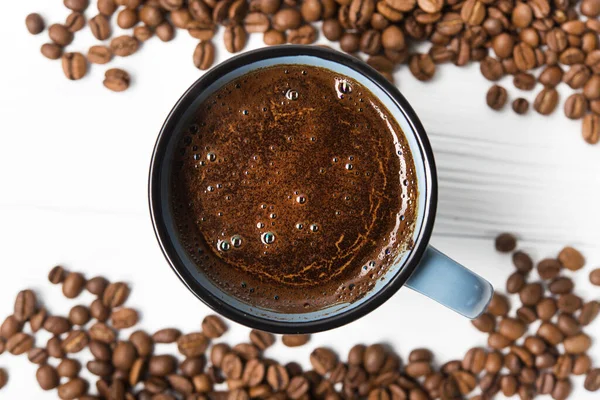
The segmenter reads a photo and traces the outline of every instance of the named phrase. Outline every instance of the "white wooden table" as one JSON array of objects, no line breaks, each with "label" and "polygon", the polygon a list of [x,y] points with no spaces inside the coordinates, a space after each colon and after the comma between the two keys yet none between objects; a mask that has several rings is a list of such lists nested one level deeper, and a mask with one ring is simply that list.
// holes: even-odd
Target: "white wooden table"
[{"label": "white wooden table", "polygon": [[[134,286],[130,304],[143,312],[142,326],[150,331],[170,325],[189,331],[196,330],[208,309],[181,285],[164,260],[154,237],[147,206],[147,176],[150,157],[158,130],[175,101],[200,74],[191,63],[196,41],[182,33],[169,45],[153,39],[131,58],[115,60],[110,66],[127,68],[134,80],[130,90],[121,94],[110,93],[101,84],[106,67],[94,66],[84,81],[70,82],[64,78],[59,60],[55,63],[41,57],[38,49],[47,39],[46,34],[28,36],[23,21],[29,12],[38,11],[50,22],[62,21],[68,14],[59,0],[34,0],[4,4],[0,40],[3,56],[0,65],[0,244],[0,318],[12,313],[14,295],[27,286],[37,291],[52,313],[65,314],[72,305],[91,301],[87,294],[72,302],[63,299],[59,288],[46,284],[47,271],[57,263],[90,276],[101,274],[113,280],[125,280]],[[579,247],[590,262],[575,278],[582,294],[589,299],[599,297],[600,289],[589,284],[586,273],[600,262],[600,147],[586,145],[580,137],[580,123],[567,120],[561,112],[566,93],[561,91],[561,109],[549,118],[534,114],[519,117],[509,109],[494,113],[485,104],[485,93],[490,85],[479,73],[477,65],[462,69],[443,65],[432,83],[418,83],[405,67],[396,73],[397,84],[417,111],[429,133],[439,169],[440,203],[432,244],[487,278],[500,290],[512,269],[509,257],[494,252],[493,237],[504,230],[519,234],[521,247],[538,259],[555,255],[566,243]],[[311,346],[326,345],[345,353],[355,342],[392,344],[404,357],[415,347],[428,346],[435,350],[439,363],[462,356],[469,347],[485,344],[486,338],[461,317],[406,289],[369,315],[347,327],[314,336],[309,348],[288,349],[279,344],[267,353],[283,361],[301,359],[306,366]],[[42,393],[34,379],[36,367],[23,358],[5,354],[0,357],[0,366],[10,370],[9,384],[0,394],[0,399],[54,399],[55,393]],[[88,30],[79,33],[70,49],[84,51],[94,41]],[[246,340],[248,329],[233,324],[225,340]],[[582,379],[575,379],[575,400],[592,400],[599,396],[582,390]],[[517,93],[507,77],[503,82],[513,99],[520,94],[533,101],[534,93]],[[590,350],[596,364],[600,366],[600,344]],[[218,62],[228,57],[218,36]],[[254,36],[247,49],[262,46],[262,37]],[[591,333],[600,331],[600,321],[586,329]]]}]

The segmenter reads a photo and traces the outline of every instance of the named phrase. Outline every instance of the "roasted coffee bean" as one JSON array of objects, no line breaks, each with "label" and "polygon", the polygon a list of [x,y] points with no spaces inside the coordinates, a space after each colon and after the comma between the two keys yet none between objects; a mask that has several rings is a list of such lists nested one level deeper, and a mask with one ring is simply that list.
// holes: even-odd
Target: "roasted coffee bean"
[{"label": "roasted coffee bean", "polygon": [[487,311],[491,314],[495,316],[505,316],[508,314],[510,307],[508,299],[503,295],[497,292],[495,292],[488,306]]},{"label": "roasted coffee bean", "polygon": [[206,363],[204,357],[190,357],[192,358],[187,358],[182,362],[180,366],[181,372],[184,376],[192,377],[199,374],[203,372]]},{"label": "roasted coffee bean", "polygon": [[524,347],[531,353],[536,356],[542,354],[546,351],[547,347],[546,343],[541,338],[534,336],[530,336],[525,339],[524,343]]},{"label": "roasted coffee bean", "polygon": [[162,41],[164,42],[168,42],[172,40],[175,36],[175,31],[173,27],[168,21],[164,21],[155,28],[155,33],[158,38]]},{"label": "roasted coffee bean", "polygon": [[568,84],[571,88],[576,89],[580,89],[586,84],[590,77],[591,73],[589,69],[583,64],[576,64],[571,67],[563,76],[563,81]]},{"label": "roasted coffee bean", "polygon": [[367,347],[364,352],[363,359],[363,364],[367,372],[373,374],[378,372],[382,367],[385,362],[386,358],[386,353],[385,349],[382,345],[378,344],[374,344]]},{"label": "roasted coffee bean", "polygon": [[33,333],[36,333],[38,330],[42,328],[47,316],[47,312],[45,308],[41,308],[41,309],[31,316],[29,321],[30,323],[30,327]]},{"label": "roasted coffee bean", "polygon": [[150,4],[146,4],[139,9],[139,19],[146,25],[153,28],[157,26],[163,22],[164,18],[163,14],[159,8]]},{"label": "roasted coffee bean", "polygon": [[72,330],[67,336],[62,343],[63,350],[67,353],[75,353],[79,352],[85,348],[89,342],[89,338],[88,334],[84,331],[78,330]]},{"label": "roasted coffee bean", "polygon": [[585,265],[585,260],[581,253],[577,250],[572,247],[566,246],[568,247],[563,248],[559,254],[558,258],[564,267],[570,270],[575,271],[580,269]]},{"label": "roasted coffee bean", "polygon": [[73,40],[74,36],[72,32],[67,29],[68,28],[61,24],[54,24],[50,26],[48,31],[50,39],[59,46],[64,47],[70,44]]},{"label": "roasted coffee bean", "polygon": [[528,254],[521,251],[516,251],[512,256],[512,260],[513,264],[518,271],[526,275],[532,270],[533,266],[533,262],[531,258]]},{"label": "roasted coffee bean", "polygon": [[193,56],[193,60],[194,64],[197,68],[201,70],[205,70],[209,69],[212,65],[214,61],[214,53],[215,51],[212,42],[206,41],[201,41],[196,47]]},{"label": "roasted coffee bean", "polygon": [[112,364],[108,362],[95,360],[93,361],[89,361],[86,366],[89,372],[96,376],[103,377],[108,377],[112,375],[114,368]]},{"label": "roasted coffee bean", "polygon": [[559,277],[550,282],[548,287],[550,292],[554,294],[563,294],[571,292],[574,286],[573,282],[570,278],[564,277]]},{"label": "roasted coffee bean", "polygon": [[282,338],[282,342],[285,346],[290,347],[296,347],[301,346],[307,343],[310,339],[310,335],[304,334],[301,334],[297,335],[283,335]]},{"label": "roasted coffee bean", "polygon": [[223,343],[219,343],[212,346],[210,356],[210,360],[213,365],[218,368],[221,368],[223,359],[231,350],[227,344]]},{"label": "roasted coffee bean", "polygon": [[286,368],[278,364],[274,364],[269,366],[267,370],[266,379],[268,383],[274,391],[282,391],[286,389],[289,383],[289,376]]},{"label": "roasted coffee bean", "polygon": [[110,314],[110,309],[104,305],[100,299],[96,299],[91,303],[90,308],[90,312],[91,316],[100,322],[105,322],[109,318]]},{"label": "roasted coffee bean", "polygon": [[587,100],[594,100],[600,98],[600,75],[592,75],[589,79],[585,84],[583,88],[583,94]]},{"label": "roasted coffee bean", "polygon": [[140,42],[144,42],[148,40],[153,36],[154,32],[148,27],[144,25],[140,26],[138,26],[134,28],[133,32],[133,36]]},{"label": "roasted coffee bean", "polygon": [[[87,73],[87,65],[85,57],[80,53],[67,53],[63,55],[63,70],[68,79],[75,80],[80,79]],[[63,295],[70,299],[77,297],[83,291],[86,281],[82,274],[71,272],[65,277],[62,288]]]},{"label": "roasted coffee bean", "polygon": [[594,392],[600,390],[600,368],[596,368],[591,370],[590,370],[587,375],[584,383],[584,387],[586,390]]},{"label": "roasted coffee bean", "polygon": [[488,333],[494,331],[496,323],[494,316],[488,313],[483,313],[477,318],[471,321],[471,322],[476,328],[482,332]]},{"label": "roasted coffee bean", "polygon": [[413,378],[418,378],[423,377],[429,375],[432,371],[432,367],[429,361],[413,361],[415,362],[410,362],[405,366],[404,370],[407,375]]},{"label": "roasted coffee bean", "polygon": [[569,294],[564,294],[558,297],[557,306],[559,310],[569,313],[573,313],[581,308],[583,304],[583,302],[581,298],[571,293],[567,293]]},{"label": "roasted coffee bean", "polygon": [[202,333],[192,333],[181,336],[177,341],[179,352],[187,357],[191,357],[198,356],[204,353],[209,343],[208,338]]},{"label": "roasted coffee bean", "polygon": [[583,118],[582,131],[582,135],[585,141],[590,144],[597,144],[600,140],[600,117],[596,114],[588,114]]},{"label": "roasted coffee bean", "polygon": [[431,362],[433,358],[433,356],[432,352],[428,349],[422,348],[417,348],[419,349],[414,349],[409,355],[409,362],[413,362],[424,361]]},{"label": "roasted coffee bean", "polygon": [[320,20],[322,16],[323,12],[323,5],[320,0],[306,0],[302,2],[300,7],[300,11],[303,18],[306,22],[314,22]]},{"label": "roasted coffee bean", "polygon": [[225,32],[223,38],[226,49],[231,53],[235,53],[240,51],[244,48],[246,44],[247,36],[246,32],[241,25],[230,25],[225,28]]},{"label": "roasted coffee bean", "polygon": [[578,93],[575,93],[568,97],[564,105],[564,112],[566,117],[570,119],[581,119],[586,113],[588,108],[588,104],[586,99],[583,95]]},{"label": "roasted coffee bean", "polygon": [[108,39],[111,35],[111,29],[109,19],[105,15],[99,14],[89,20],[88,24],[92,33],[96,39],[100,40],[104,40]]},{"label": "roasted coffee bean", "polygon": [[159,394],[165,391],[168,387],[168,383],[165,378],[160,377],[156,376],[150,376],[145,382],[144,380],[144,385],[145,389],[151,393],[155,394]]},{"label": "roasted coffee bean", "polygon": [[129,371],[135,361],[137,357],[136,349],[132,343],[127,341],[119,341],[116,345],[113,351],[112,358],[112,365],[119,370],[125,371]]},{"label": "roasted coffee bean", "polygon": [[542,279],[547,280],[553,279],[558,276],[562,267],[558,260],[554,259],[548,259],[543,260],[538,263],[537,268],[538,273]]},{"label": "roasted coffee bean", "polygon": [[526,114],[529,109],[529,103],[526,99],[522,98],[518,98],[513,101],[512,106],[513,111],[518,114],[521,115]]},{"label": "roasted coffee bean", "polygon": [[576,356],[574,360],[573,365],[572,373],[575,375],[584,375],[591,369],[592,362],[589,356],[585,354],[581,354]]},{"label": "roasted coffee bean", "polygon": [[[323,34],[328,40],[333,41],[338,41],[343,33],[343,29],[341,25],[337,19],[333,18],[324,21],[321,28]],[[382,37],[382,43],[383,41],[383,35]]]},{"label": "roasted coffee bean", "polygon": [[535,310],[531,307],[525,306],[523,306],[518,309],[517,308],[516,314],[517,318],[527,324],[530,324],[536,321],[538,317]]},{"label": "roasted coffee bean", "polygon": [[58,365],[56,369],[57,372],[60,377],[72,378],[76,377],[79,373],[81,369],[81,364],[77,360],[65,358],[65,359],[61,361]]},{"label": "roasted coffee bean", "polygon": [[516,67],[521,71],[527,71],[536,67],[536,58],[534,50],[531,46],[526,43],[522,42],[513,47],[513,57]]},{"label": "roasted coffee bean", "polygon": [[406,44],[403,32],[398,26],[394,25],[390,25],[382,31],[381,38],[381,43],[384,49],[399,51],[406,49]]},{"label": "roasted coffee bean", "polygon": [[269,30],[270,25],[270,21],[267,15],[259,12],[254,12],[247,15],[244,20],[244,27],[248,33],[263,33]]},{"label": "roasted coffee bean", "polygon": [[518,72],[520,73],[515,74],[513,81],[514,86],[522,90],[532,90],[536,83],[536,78],[531,74],[522,72]]},{"label": "roasted coffee bean", "polygon": [[273,15],[272,20],[272,25],[274,29],[278,31],[283,32],[289,29],[296,29],[301,25],[302,21],[302,17],[300,13],[297,9],[289,8],[285,8],[287,9],[282,9]]},{"label": "roasted coffee bean", "polygon": [[252,359],[247,362],[244,368],[242,375],[242,380],[246,386],[256,386],[260,384],[265,376],[265,365],[260,361],[256,359]]},{"label": "roasted coffee bean", "polygon": [[100,45],[90,47],[88,51],[87,58],[90,63],[97,64],[105,64],[112,60],[112,51],[108,47]]},{"label": "roasted coffee bean", "polygon": [[16,298],[14,305],[14,316],[18,321],[23,322],[28,321],[31,316],[36,312],[37,306],[37,300],[34,292],[30,290],[24,290],[19,292]]},{"label": "roasted coffee bean", "polygon": [[560,343],[564,338],[564,336],[560,330],[557,326],[549,322],[543,322],[540,326],[537,331],[537,335],[543,339],[548,343],[552,345],[556,345]]},{"label": "roasted coffee bean", "polygon": [[77,325],[82,326],[86,324],[91,318],[89,309],[86,307],[81,305],[77,305],[72,307],[69,313],[69,317],[68,318],[69,322],[73,325]]},{"label": "roasted coffee bean", "polygon": [[379,53],[382,47],[381,33],[375,30],[371,29],[364,32],[360,39],[359,46],[360,50],[366,54],[371,55],[375,55]]},{"label": "roasted coffee bean", "polygon": [[542,321],[550,321],[555,314],[558,309],[556,302],[554,298],[544,298],[536,305],[536,309],[537,315]]},{"label": "roasted coffee bean", "polygon": [[566,65],[572,65],[581,64],[584,62],[586,55],[578,48],[570,47],[560,53],[559,58],[559,62]]},{"label": "roasted coffee bean", "polygon": [[[112,326],[116,329],[125,329],[134,326],[138,321],[138,314],[136,310],[129,308],[120,308],[111,312],[111,320]],[[105,75],[106,77],[104,84],[112,90],[117,91],[123,91],[123,85],[125,85],[125,89],[129,84],[129,76],[125,71],[119,70],[118,71],[108,70]]]},{"label": "roasted coffee bean", "polygon": [[167,380],[172,388],[178,393],[184,395],[188,395],[190,394],[195,390],[191,382],[187,377],[174,374],[170,374],[172,375],[167,376]]},{"label": "roasted coffee bean", "polygon": [[[111,40],[110,47],[114,54],[121,57],[125,57],[129,56],[133,54],[137,51],[139,47],[139,43],[137,39],[131,36],[124,35],[115,38]],[[106,289],[103,297],[103,301],[105,305],[109,305],[113,307],[119,306],[116,304],[107,304],[106,297],[112,293],[109,290],[113,284],[111,284]]]},{"label": "roasted coffee bean", "polygon": [[499,324],[499,333],[511,340],[516,340],[525,334],[527,330],[527,326],[523,322],[518,319],[512,318],[503,318]]},{"label": "roasted coffee bean", "polygon": [[454,61],[456,57],[456,53],[448,48],[441,46],[431,46],[429,53],[434,63],[437,64],[445,63]]},{"label": "roasted coffee bean", "polygon": [[495,110],[499,110],[503,108],[507,100],[507,94],[506,89],[498,85],[493,85],[488,91],[486,97],[486,101],[489,107]]},{"label": "roasted coffee bean", "polygon": [[502,369],[503,363],[503,356],[501,352],[497,351],[492,351],[487,353],[486,361],[484,367],[485,371],[490,374],[496,374]]},{"label": "roasted coffee bean", "polygon": [[548,66],[543,70],[538,79],[540,83],[547,87],[554,87],[558,85],[562,81],[563,75],[562,69],[558,66]]},{"label": "roasted coffee bean", "polygon": [[534,109],[539,113],[543,115],[548,115],[552,113],[556,107],[558,102],[558,92],[553,88],[544,88],[536,97],[534,104]]},{"label": "roasted coffee bean", "polygon": [[600,312],[600,302],[594,300],[586,303],[583,305],[578,318],[578,322],[582,325],[585,326],[591,323],[597,317]]},{"label": "roasted coffee bean", "polygon": [[492,348],[497,350],[505,348],[510,345],[512,341],[501,334],[496,332],[493,332],[489,335],[488,340],[488,346]]},{"label": "roasted coffee bean", "polygon": [[467,371],[469,371],[477,375],[484,369],[487,357],[487,354],[485,350],[481,348],[471,348],[465,355],[462,361],[462,368]]},{"label": "roasted coffee bean", "polygon": [[565,338],[564,343],[564,347],[566,352],[570,354],[582,354],[586,352],[590,348],[592,343],[590,337],[584,333],[579,333],[575,335]]},{"label": "roasted coffee bean", "polygon": [[587,66],[591,69],[593,73],[598,74],[600,73],[600,50],[594,50],[587,55],[585,59],[585,65]]},{"label": "roasted coffee bean", "polygon": [[566,379],[562,379],[564,380],[558,380],[556,383],[552,392],[552,398],[556,400],[564,400],[568,398],[571,392],[572,388],[570,381]]},{"label": "roasted coffee bean", "polygon": [[110,344],[115,342],[116,338],[116,334],[113,330],[103,323],[96,323],[89,328],[89,335],[92,340],[97,340],[106,343]]},{"label": "roasted coffee bean", "polygon": [[27,29],[31,35],[36,35],[42,32],[45,28],[45,23],[43,19],[40,15],[36,13],[32,13],[27,16],[25,21]]},{"label": "roasted coffee bean", "polygon": [[120,28],[125,29],[129,29],[133,27],[139,22],[137,10],[126,8],[120,11],[117,16],[117,24]]},{"label": "roasted coffee bean", "polygon": [[82,14],[78,12],[72,12],[67,18],[65,24],[65,26],[69,31],[74,33],[80,30],[84,27],[86,23],[85,16]]},{"label": "roasted coffee bean", "polygon": [[72,400],[76,399],[80,397],[86,393],[88,388],[88,382],[80,378],[73,378],[67,382],[58,386],[58,395],[61,400]]},{"label": "roasted coffee bean", "polygon": [[249,337],[250,341],[260,350],[264,350],[269,347],[275,343],[275,338],[274,334],[254,329],[250,332]]},{"label": "roasted coffee bean", "polygon": [[[526,279],[524,275],[521,273],[517,271],[510,275],[506,283],[506,288],[507,292],[512,294],[517,293],[520,291],[525,284]],[[513,105],[514,107],[514,102]]]},{"label": "roasted coffee bean", "polygon": [[223,359],[221,365],[221,369],[224,375],[229,379],[240,379],[242,375],[243,366],[241,360],[239,356],[232,352],[233,353],[226,354]]},{"label": "roasted coffee bean", "polygon": [[[97,276],[87,281],[85,287],[87,291],[97,296],[102,296],[105,290],[109,283],[107,279],[101,276]],[[89,49],[96,48],[103,48],[109,51],[109,49],[103,46],[94,46]]]},{"label": "roasted coffee bean", "polygon": [[148,365],[148,373],[153,376],[160,377],[166,376],[175,372],[177,368],[177,360],[173,356],[169,355],[157,355],[150,357]]},{"label": "roasted coffee bean", "polygon": [[305,377],[301,376],[296,376],[290,380],[290,382],[286,390],[286,394],[290,399],[295,400],[302,398],[308,391],[310,387],[309,383]]},{"label": "roasted coffee bean", "polygon": [[45,330],[54,334],[55,335],[59,335],[65,333],[71,329],[71,324],[67,318],[56,316],[49,316],[46,320],[43,326]]},{"label": "roasted coffee bean", "polygon": [[[103,304],[107,306],[112,308],[122,306],[128,298],[129,294],[129,289],[126,283],[120,282],[115,282],[117,283],[112,283],[107,286],[102,296],[102,300]],[[112,42],[111,45],[112,48]]]},{"label": "roasted coffee bean", "polygon": [[504,359],[504,363],[506,368],[513,374],[519,374],[521,371],[523,367],[523,363],[522,362],[516,354],[511,352],[506,355]]},{"label": "roasted coffee bean", "polygon": [[201,374],[194,376],[192,379],[192,383],[196,392],[201,393],[206,393],[212,391],[213,387],[213,383],[210,377],[206,374]]},{"label": "roasted coffee bean", "polygon": [[539,369],[544,369],[553,367],[556,363],[558,358],[554,355],[549,353],[545,353],[540,355],[536,356],[535,361],[535,367]]},{"label": "roasted coffee bean", "polygon": [[107,16],[111,16],[115,12],[117,8],[117,3],[116,5],[115,0],[98,0],[97,5],[98,11],[102,14]]},{"label": "roasted coffee bean", "polygon": [[483,76],[487,79],[491,81],[496,81],[500,79],[504,74],[503,65],[496,59],[491,57],[487,57],[480,62],[480,70]]},{"label": "roasted coffee bean", "polygon": [[63,50],[62,47],[54,43],[47,43],[43,45],[42,44],[41,51],[42,55],[49,59],[54,60],[61,58]]},{"label": "roasted coffee bean", "polygon": [[[181,336],[181,332],[177,329],[173,328],[166,328],[158,331],[153,334],[151,339],[156,343],[173,343],[177,341],[177,339]],[[133,343],[133,340],[130,336],[130,339]],[[151,340],[147,342],[151,344]],[[138,352],[140,350],[138,347]],[[148,336],[145,333],[143,334]]]},{"label": "roasted coffee bean", "polygon": [[53,337],[49,339],[46,346],[49,356],[60,359],[64,358],[65,354],[63,349],[62,347],[62,343],[61,339],[57,336],[53,336]]},{"label": "roasted coffee bean", "polygon": [[247,360],[258,358],[260,354],[260,350],[256,347],[249,343],[239,343],[232,348],[233,351],[239,355],[242,359]]},{"label": "roasted coffee bean", "polygon": [[38,348],[32,348],[32,349],[28,351],[28,357],[29,361],[35,364],[43,364],[47,361],[48,357],[48,353],[46,349]]},{"label": "roasted coffee bean", "polygon": [[431,79],[435,73],[435,64],[433,60],[429,54],[415,54],[410,57],[409,66],[410,70],[415,77],[419,80],[423,81],[427,81]]},{"label": "roasted coffee bean", "polygon": [[288,31],[287,38],[288,42],[292,44],[302,44],[306,45],[311,44],[315,42],[317,38],[317,30],[311,25],[306,24],[296,29]]},{"label": "roasted coffee bean", "polygon": [[356,53],[359,49],[360,43],[360,39],[358,35],[354,33],[344,33],[340,39],[340,46],[343,51],[349,53]]},{"label": "roasted coffee bean", "polygon": [[6,318],[0,327],[0,337],[1,337],[7,340],[11,338],[14,335],[22,331],[23,326],[23,322],[19,321],[14,315],[11,315]]},{"label": "roasted coffee bean", "polygon": [[59,384],[59,377],[57,373],[55,368],[49,365],[42,365],[37,369],[36,374],[36,378],[39,385],[43,390],[48,390],[55,389]]},{"label": "roasted coffee bean", "polygon": [[271,46],[276,45],[280,45],[286,43],[286,38],[284,33],[272,29],[264,33],[263,40],[265,44]]},{"label": "roasted coffee bean", "polygon": [[82,12],[86,10],[89,4],[89,0],[63,0],[64,6],[74,11]]}]

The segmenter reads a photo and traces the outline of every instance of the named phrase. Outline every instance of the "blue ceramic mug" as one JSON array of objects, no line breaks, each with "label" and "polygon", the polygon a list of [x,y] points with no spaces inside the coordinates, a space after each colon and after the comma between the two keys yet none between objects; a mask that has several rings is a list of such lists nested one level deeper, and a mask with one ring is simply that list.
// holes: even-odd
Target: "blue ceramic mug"
[{"label": "blue ceramic mug", "polygon": [[[429,245],[436,212],[437,198],[437,178],[433,154],[425,130],[411,107],[395,86],[366,64],[355,58],[329,49],[313,46],[297,46],[287,45],[248,52],[228,60],[209,71],[193,84],[177,103],[166,120],[158,137],[152,158],[149,180],[149,198],[151,215],[156,235],[165,256],[175,272],[186,286],[207,305],[226,317],[250,327],[276,333],[310,333],[335,328],[357,319],[378,307],[404,285],[469,318],[475,318],[484,311],[494,292],[490,283],[438,251]],[[369,89],[388,109],[404,132],[414,158],[419,191],[417,217],[412,239],[415,246],[399,258],[397,263],[389,268],[382,279],[378,280],[374,288],[359,300],[307,313],[283,313],[261,308],[241,301],[222,290],[205,277],[178,240],[177,232],[171,208],[170,183],[174,152],[181,133],[195,110],[208,96],[232,80],[256,69],[282,64],[297,64],[323,67],[354,79]]]}]

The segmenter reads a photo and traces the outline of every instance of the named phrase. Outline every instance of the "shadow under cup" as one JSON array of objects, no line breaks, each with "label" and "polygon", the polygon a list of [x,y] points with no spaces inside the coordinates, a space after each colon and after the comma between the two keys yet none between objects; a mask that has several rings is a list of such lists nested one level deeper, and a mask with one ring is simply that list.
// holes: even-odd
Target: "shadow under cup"
[{"label": "shadow under cup", "polygon": [[[150,173],[150,208],[156,234],[164,254],[176,273],[187,287],[199,298],[216,311],[226,317],[250,327],[276,333],[310,333],[334,328],[350,322],[368,313],[383,303],[403,285],[417,266],[427,247],[433,226],[437,199],[435,167],[432,152],[424,130],[416,115],[408,103],[395,87],[373,69],[357,59],[335,51],[317,47],[287,45],[253,51],[233,58],[215,67],[192,85],[175,106],[168,117],[159,135],[154,151]],[[180,242],[171,207],[171,171],[175,150],[181,135],[197,107],[209,96],[228,82],[259,68],[274,66],[283,64],[295,64],[322,67],[356,80],[370,90],[385,106],[395,118],[405,135],[413,156],[418,184],[417,213],[412,239],[414,244],[411,250],[399,254],[396,261],[376,283],[375,287],[359,300],[307,313],[282,313],[257,307],[239,300],[219,288],[206,278]]]}]

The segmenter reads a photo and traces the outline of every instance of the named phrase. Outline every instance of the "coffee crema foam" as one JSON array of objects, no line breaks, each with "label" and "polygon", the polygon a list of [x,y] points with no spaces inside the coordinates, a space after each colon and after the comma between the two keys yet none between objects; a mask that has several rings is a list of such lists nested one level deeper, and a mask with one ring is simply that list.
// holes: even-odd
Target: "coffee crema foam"
[{"label": "coffee crema foam", "polygon": [[303,313],[357,300],[367,294],[398,257],[410,249],[416,216],[418,190],[414,163],[406,138],[392,115],[372,93],[357,81],[323,68],[300,65],[283,65],[256,70],[225,85],[200,104],[181,136],[172,170],[172,205],[179,238],[198,267],[216,286],[246,303],[278,312]]}]

